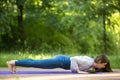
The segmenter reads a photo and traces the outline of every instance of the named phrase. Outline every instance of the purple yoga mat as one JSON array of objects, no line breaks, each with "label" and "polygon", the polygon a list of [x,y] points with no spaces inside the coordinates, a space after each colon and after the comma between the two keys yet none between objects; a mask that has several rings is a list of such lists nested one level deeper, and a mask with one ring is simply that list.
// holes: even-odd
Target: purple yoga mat
[{"label": "purple yoga mat", "polygon": [[[70,71],[19,71],[15,73],[13,74],[77,74],[78,73],[73,73]],[[0,71],[0,74],[12,74],[14,73],[12,73],[9,71]],[[102,72],[96,72],[98,73],[94,73],[97,74],[102,74]],[[81,72],[81,74],[82,74],[82,73]]]},{"label": "purple yoga mat", "polygon": [[[76,74],[69,71],[19,71],[14,74],[17,74]],[[9,71],[0,71],[0,74],[12,74],[14,73],[12,73]]]}]

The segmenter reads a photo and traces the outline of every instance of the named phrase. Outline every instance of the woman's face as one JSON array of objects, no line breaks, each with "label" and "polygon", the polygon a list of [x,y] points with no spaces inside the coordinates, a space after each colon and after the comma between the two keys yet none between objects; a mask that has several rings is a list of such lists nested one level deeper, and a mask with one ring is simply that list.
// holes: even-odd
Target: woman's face
[{"label": "woman's face", "polygon": [[95,63],[97,64],[93,67],[100,69],[105,68],[105,67],[107,63]]}]

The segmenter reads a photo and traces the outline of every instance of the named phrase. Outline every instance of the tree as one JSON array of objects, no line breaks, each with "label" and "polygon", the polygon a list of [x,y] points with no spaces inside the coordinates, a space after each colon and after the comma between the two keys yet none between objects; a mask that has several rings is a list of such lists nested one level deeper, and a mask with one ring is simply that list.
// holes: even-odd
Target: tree
[{"label": "tree", "polygon": [[[117,36],[119,35],[115,35],[116,31],[113,29],[116,29],[116,23],[113,19],[113,15],[116,13],[119,13],[120,9],[119,3],[120,4],[119,0],[67,0],[2,0],[2,2],[0,6],[0,12],[1,10],[0,17],[0,43],[9,48],[12,46],[15,48],[18,47],[18,49],[23,47],[23,45],[25,49],[34,50],[44,51],[48,52],[52,51],[65,52],[70,52],[93,53],[111,53],[113,52],[111,51],[116,49],[112,49],[112,46],[118,45],[119,38]],[[117,25],[117,29],[118,27],[120,25]]]}]

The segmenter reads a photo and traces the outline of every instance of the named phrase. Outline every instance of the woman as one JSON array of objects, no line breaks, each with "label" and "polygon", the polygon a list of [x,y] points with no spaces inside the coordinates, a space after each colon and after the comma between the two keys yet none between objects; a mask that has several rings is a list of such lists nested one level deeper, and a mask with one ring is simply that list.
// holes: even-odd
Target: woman
[{"label": "woman", "polygon": [[81,71],[90,72],[92,72],[88,69],[93,68],[95,69],[94,72],[102,71],[103,72],[112,72],[108,58],[104,55],[103,54],[98,56],[95,59],[95,61],[93,58],[86,56],[78,56],[70,57],[63,55],[58,55],[54,57],[49,59],[39,60],[26,59],[22,60],[15,60],[7,61],[8,68],[9,68],[12,73],[15,73],[16,71],[16,66],[29,67],[41,68],[46,69],[61,68],[68,70],[69,69],[73,72],[77,73],[81,73]]}]

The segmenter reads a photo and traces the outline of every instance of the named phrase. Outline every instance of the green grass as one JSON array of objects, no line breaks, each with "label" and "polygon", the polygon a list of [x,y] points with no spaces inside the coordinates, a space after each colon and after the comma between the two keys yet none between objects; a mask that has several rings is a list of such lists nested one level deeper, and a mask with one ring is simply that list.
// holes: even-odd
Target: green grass
[{"label": "green grass", "polygon": [[[45,59],[50,58],[58,54],[54,53],[48,53],[50,54],[46,53],[37,53],[37,54],[26,52],[22,53],[24,52],[18,52],[20,51],[16,52],[13,52],[15,53],[9,52],[1,52],[0,55],[0,61],[1,59],[0,63],[0,67],[7,67],[6,62],[6,61],[11,60],[26,59],[28,58],[37,60],[40,59]],[[111,67],[115,69],[115,68],[120,69],[120,62],[119,64],[120,59],[120,55],[108,55],[109,61],[110,59]],[[69,56],[74,56],[83,55],[83,54],[79,54],[78,53],[74,54],[63,54]],[[92,55],[94,54],[84,54],[86,55],[90,56],[94,58],[98,55],[96,54]]]},{"label": "green grass", "polygon": [[108,57],[110,61],[111,65],[112,68],[116,68],[120,69],[120,55],[111,55],[109,56]]}]

